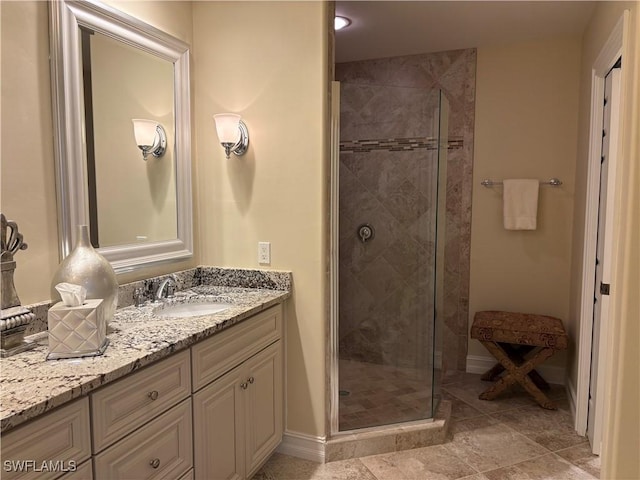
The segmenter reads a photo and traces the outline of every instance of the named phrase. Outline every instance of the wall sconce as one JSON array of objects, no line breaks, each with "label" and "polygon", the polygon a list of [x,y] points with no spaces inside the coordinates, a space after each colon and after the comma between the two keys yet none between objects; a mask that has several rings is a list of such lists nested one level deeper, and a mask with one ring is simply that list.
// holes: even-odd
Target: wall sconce
[{"label": "wall sconce", "polygon": [[225,113],[221,114],[213,115],[219,140],[225,150],[226,158],[230,159],[230,152],[238,156],[242,155],[247,151],[249,143],[249,136],[247,128],[240,115]]},{"label": "wall sconce", "polygon": [[136,142],[143,154],[143,158],[146,162],[148,154],[152,154],[156,158],[160,157],[165,153],[167,144],[166,133],[162,125],[155,121],[142,119],[132,119]]}]

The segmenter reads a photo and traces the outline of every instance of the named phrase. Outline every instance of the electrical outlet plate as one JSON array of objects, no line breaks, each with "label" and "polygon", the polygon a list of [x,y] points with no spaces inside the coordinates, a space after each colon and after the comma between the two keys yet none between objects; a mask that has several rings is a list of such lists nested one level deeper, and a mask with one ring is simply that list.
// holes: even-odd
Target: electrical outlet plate
[{"label": "electrical outlet plate", "polygon": [[271,262],[270,242],[258,242],[258,264],[270,264]]}]

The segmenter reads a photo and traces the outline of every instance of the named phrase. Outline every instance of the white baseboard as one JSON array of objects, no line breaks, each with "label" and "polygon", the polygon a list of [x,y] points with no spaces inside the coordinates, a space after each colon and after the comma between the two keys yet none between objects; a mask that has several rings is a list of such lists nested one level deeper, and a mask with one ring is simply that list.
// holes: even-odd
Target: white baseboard
[{"label": "white baseboard", "polygon": [[324,463],[325,459],[325,445],[326,441],[325,437],[314,436],[297,432],[285,431],[282,442],[275,451],[288,455],[320,463]]},{"label": "white baseboard", "polygon": [[[498,362],[492,357],[488,356],[468,355],[466,358],[466,373],[482,374],[488,370]],[[562,367],[550,365],[541,365],[535,368],[547,382],[554,384],[566,385],[566,369]]]}]

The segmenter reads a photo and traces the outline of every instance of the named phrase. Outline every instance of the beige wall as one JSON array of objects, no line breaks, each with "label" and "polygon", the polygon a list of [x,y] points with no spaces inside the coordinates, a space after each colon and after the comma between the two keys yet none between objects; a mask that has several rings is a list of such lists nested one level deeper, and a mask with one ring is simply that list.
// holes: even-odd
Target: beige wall
[{"label": "beige wall", "polygon": [[[49,300],[49,283],[59,262],[51,103],[49,65],[48,2],[2,2],[0,4],[2,28],[1,64],[2,72],[1,91],[2,112],[1,137],[2,211],[10,219],[16,221],[29,246],[28,250],[16,253],[17,267],[15,278],[16,288],[23,304]],[[191,2],[121,2],[108,2],[174,35],[188,43],[192,43]],[[197,264],[197,238],[195,238],[196,256],[190,261],[165,265],[139,273],[119,276],[119,282],[123,283],[155,274],[186,268]],[[194,220],[198,218],[196,205]]]},{"label": "beige wall", "polygon": [[[324,435],[325,405],[324,378],[326,309],[325,302],[326,276],[325,221],[327,206],[325,196],[327,153],[327,37],[326,4],[319,2],[194,2],[195,113],[197,162],[196,176],[200,193],[200,233],[203,263],[226,266],[257,268],[257,241],[271,241],[272,260],[270,268],[292,270],[294,280],[294,294],[287,306],[287,426],[289,430],[314,435]],[[250,134],[250,146],[245,156],[226,159],[216,136],[212,115],[220,112],[234,112],[242,115]]]},{"label": "beige wall", "polygon": [[[591,68],[613,28],[625,9],[630,11],[628,29],[624,40],[629,52],[623,58],[623,91],[624,100],[621,150],[616,181],[618,195],[615,202],[613,267],[610,324],[612,339],[612,359],[604,380],[606,393],[602,459],[602,479],[640,479],[640,459],[637,452],[640,439],[640,360],[638,345],[640,334],[640,135],[640,4],[636,2],[599,2],[583,37],[582,56],[579,134],[574,223],[571,289],[571,312],[576,338],[579,334],[580,291],[582,280],[582,258],[583,254],[591,91]],[[577,355],[570,370],[570,382],[575,389],[577,379]]]},{"label": "beige wall", "polygon": [[[580,48],[580,38],[567,38],[541,42],[481,48],[477,50],[476,104],[472,215],[470,291],[470,323],[477,310],[502,310],[552,315],[569,322],[569,290],[574,180],[576,150]],[[483,179],[532,178],[546,180],[552,177],[560,178],[564,182],[561,187],[541,186],[538,209],[538,228],[534,231],[506,231],[502,223],[502,187],[485,188],[479,184]],[[468,355],[489,356],[486,350],[477,340],[470,340]],[[564,367],[566,355],[557,355],[547,363]]]},{"label": "beige wall", "polygon": [[51,104],[48,53],[48,10],[46,2],[1,2],[0,6],[1,22],[1,138],[1,209],[8,219],[15,220],[29,247],[26,251],[20,251],[14,257],[17,262],[15,281],[17,291],[23,304],[49,299],[49,284],[58,263],[58,246]]}]

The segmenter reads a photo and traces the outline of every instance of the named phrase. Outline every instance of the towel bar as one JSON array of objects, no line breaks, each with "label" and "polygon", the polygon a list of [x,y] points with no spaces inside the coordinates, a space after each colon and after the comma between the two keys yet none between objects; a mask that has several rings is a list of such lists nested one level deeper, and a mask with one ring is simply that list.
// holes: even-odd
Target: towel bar
[{"label": "towel bar", "polygon": [[[543,185],[559,186],[563,184],[563,183],[560,179],[556,178],[552,178],[548,181],[540,181],[540,184]],[[501,185],[504,183],[502,182],[497,182],[490,179],[484,179],[481,183],[482,186],[488,187]]]}]

